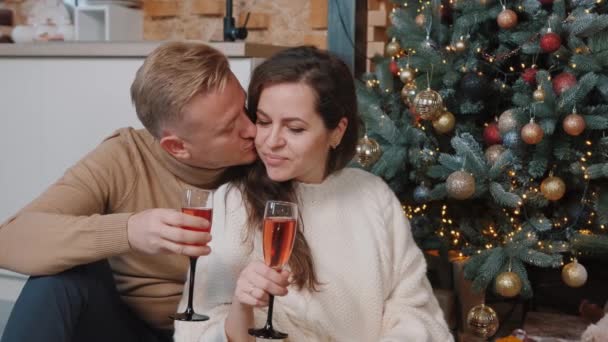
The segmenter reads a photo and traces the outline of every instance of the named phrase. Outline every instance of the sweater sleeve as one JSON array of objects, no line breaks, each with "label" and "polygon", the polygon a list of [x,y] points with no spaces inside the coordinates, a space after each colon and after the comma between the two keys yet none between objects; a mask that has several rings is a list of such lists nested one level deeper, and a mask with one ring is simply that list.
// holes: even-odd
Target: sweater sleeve
[{"label": "sweater sleeve", "polygon": [[391,279],[390,292],[385,300],[381,341],[431,341],[436,342],[453,341],[442,312],[434,295],[426,274],[426,263],[422,253],[415,243],[408,222],[403,214],[401,205],[392,193],[388,195],[391,199],[385,208],[385,221],[391,237],[388,250],[393,254],[388,256],[392,262],[392,274],[386,279]]},{"label": "sweater sleeve", "polygon": [[41,275],[54,274],[78,265],[95,261],[129,251],[126,227],[130,213],[110,213],[110,207],[119,204],[133,188],[135,173],[129,150],[118,133],[110,137],[66,172],[64,176],[28,205],[0,226],[0,267],[30,275]]}]

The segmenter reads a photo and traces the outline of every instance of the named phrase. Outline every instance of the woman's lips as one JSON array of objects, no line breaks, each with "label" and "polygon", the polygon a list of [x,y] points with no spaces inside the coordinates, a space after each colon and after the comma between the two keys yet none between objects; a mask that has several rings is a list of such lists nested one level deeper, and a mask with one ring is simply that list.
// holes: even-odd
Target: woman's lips
[{"label": "woman's lips", "polygon": [[288,159],[277,155],[271,154],[262,154],[265,164],[272,166],[278,166]]}]

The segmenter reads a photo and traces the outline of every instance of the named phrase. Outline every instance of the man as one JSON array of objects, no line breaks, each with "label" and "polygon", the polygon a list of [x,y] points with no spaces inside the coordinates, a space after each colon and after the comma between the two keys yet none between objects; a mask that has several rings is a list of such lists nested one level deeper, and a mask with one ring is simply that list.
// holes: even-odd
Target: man
[{"label": "man", "polygon": [[[213,189],[222,182],[227,167],[252,163],[256,157],[253,141],[255,130],[245,111],[245,92],[229,69],[227,58],[213,48],[197,43],[172,42],[162,45],[150,54],[138,71],[131,87],[132,100],[145,130],[120,129],[66,172],[61,179],[0,227],[0,267],[31,275],[11,314],[2,342],[23,341],[170,341],[173,325],[168,316],[176,310],[188,269],[188,256],[196,257],[209,254],[210,233],[182,230],[180,226],[209,227],[207,220],[179,213],[181,190],[191,187]],[[111,274],[107,269],[104,259],[109,261]]]}]

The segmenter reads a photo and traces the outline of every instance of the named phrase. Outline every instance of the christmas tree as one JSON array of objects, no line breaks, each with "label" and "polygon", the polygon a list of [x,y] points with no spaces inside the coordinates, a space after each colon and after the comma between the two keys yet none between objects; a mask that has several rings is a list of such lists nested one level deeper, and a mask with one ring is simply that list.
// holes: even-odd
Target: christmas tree
[{"label": "christmas tree", "polygon": [[504,297],[533,296],[526,265],[556,268],[570,287],[582,286],[587,279],[586,269],[575,257],[605,255],[608,251],[608,138],[605,133],[608,127],[608,5],[602,0],[442,0],[419,1],[394,1],[385,56],[374,57],[374,71],[364,75],[357,89],[361,116],[365,125],[365,135],[358,145],[358,160],[361,166],[384,178],[402,201],[416,239],[423,249],[446,248],[468,257],[465,274],[477,289],[493,289]]}]

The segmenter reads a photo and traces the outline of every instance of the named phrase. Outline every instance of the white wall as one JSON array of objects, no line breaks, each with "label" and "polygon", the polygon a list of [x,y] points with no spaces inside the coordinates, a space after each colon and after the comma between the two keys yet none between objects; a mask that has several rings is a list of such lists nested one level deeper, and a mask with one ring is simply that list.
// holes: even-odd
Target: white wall
[{"label": "white wall", "polygon": [[[138,58],[0,58],[0,221],[3,221],[33,199],[62,175],[65,170],[76,162],[116,129],[125,126],[142,127],[138,121],[130,101],[129,89],[136,71],[144,59]],[[250,73],[256,60],[251,58],[231,58],[231,69],[245,88],[249,82]]]}]

